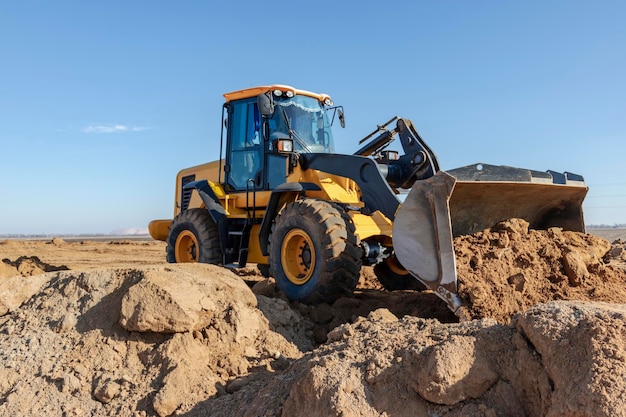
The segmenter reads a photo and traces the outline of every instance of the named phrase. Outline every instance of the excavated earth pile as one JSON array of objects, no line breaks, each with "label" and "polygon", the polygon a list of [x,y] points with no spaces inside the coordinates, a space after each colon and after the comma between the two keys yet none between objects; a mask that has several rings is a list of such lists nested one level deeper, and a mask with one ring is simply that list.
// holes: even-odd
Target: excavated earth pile
[{"label": "excavated earth pile", "polygon": [[625,345],[626,341],[626,308],[622,305],[558,301],[536,306],[518,316],[507,327],[489,319],[444,325],[434,320],[408,317],[399,320],[385,309],[378,310],[352,324],[344,324],[331,332],[329,342],[297,361],[284,373],[270,378],[264,376],[235,394],[199,404],[187,415],[262,416],[439,416],[443,417],[480,416],[607,416],[626,415]]},{"label": "excavated earth pile", "polygon": [[616,241],[612,246],[608,241],[590,234],[563,231],[557,228],[546,230],[530,230],[526,221],[519,219],[511,219],[482,232],[473,235],[456,238],[454,242],[459,280],[459,294],[466,308],[466,318],[492,318],[506,324],[513,315],[526,309],[533,305],[554,300],[581,300],[626,303],[626,275],[619,262],[624,256],[623,241]]},{"label": "excavated earth pile", "polygon": [[[269,323],[257,305],[256,297],[245,284],[231,273],[219,267],[206,265],[176,265],[171,268],[163,267],[123,270],[94,270],[82,273],[62,272],[47,275],[48,281],[20,308],[5,319],[1,326],[0,353],[4,367],[0,370],[0,415],[108,415],[125,416],[158,414],[165,416],[213,396],[226,394],[232,381],[256,368],[268,370],[284,368],[292,360],[303,355],[297,346],[269,328]],[[274,306],[268,301],[265,308],[271,310]]]},{"label": "excavated earth pile", "polygon": [[[263,278],[250,269],[232,272],[214,265],[164,264],[162,246],[130,243],[125,245],[52,243],[0,243],[0,300],[0,415],[205,416],[486,416],[626,416],[626,244],[620,240],[610,243],[595,236],[552,229],[547,231],[530,230],[524,221],[513,219],[482,232],[454,239],[461,294],[465,307],[461,323],[432,292],[382,291],[371,270],[365,267],[355,295],[329,304],[308,305],[287,302],[271,280]],[[88,253],[108,260],[93,262],[106,268],[94,268],[86,261]],[[39,265],[42,275],[19,264]],[[77,251],[81,259],[64,258]]]}]

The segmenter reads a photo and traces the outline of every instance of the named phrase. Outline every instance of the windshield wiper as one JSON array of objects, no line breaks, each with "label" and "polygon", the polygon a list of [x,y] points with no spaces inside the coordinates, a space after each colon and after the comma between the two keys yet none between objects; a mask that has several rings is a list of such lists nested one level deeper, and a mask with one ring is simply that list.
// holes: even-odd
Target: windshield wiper
[{"label": "windshield wiper", "polygon": [[291,124],[284,108],[281,108],[281,110],[287,129],[290,136],[291,137],[297,141],[308,153],[313,153],[313,151],[311,147],[291,128]]}]

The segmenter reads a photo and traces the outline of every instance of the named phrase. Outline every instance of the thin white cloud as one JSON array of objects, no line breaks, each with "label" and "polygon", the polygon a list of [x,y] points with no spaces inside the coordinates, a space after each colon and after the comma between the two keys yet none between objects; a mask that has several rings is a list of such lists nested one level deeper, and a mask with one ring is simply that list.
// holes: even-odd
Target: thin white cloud
[{"label": "thin white cloud", "polygon": [[133,132],[137,132],[147,130],[151,128],[144,126],[131,126],[119,124],[113,125],[91,125],[84,128],[83,131],[85,133],[110,133]]},{"label": "thin white cloud", "polygon": [[111,234],[120,235],[148,235],[149,233],[148,229],[146,228],[136,228],[130,227],[132,228],[125,228],[117,229],[112,231]]}]

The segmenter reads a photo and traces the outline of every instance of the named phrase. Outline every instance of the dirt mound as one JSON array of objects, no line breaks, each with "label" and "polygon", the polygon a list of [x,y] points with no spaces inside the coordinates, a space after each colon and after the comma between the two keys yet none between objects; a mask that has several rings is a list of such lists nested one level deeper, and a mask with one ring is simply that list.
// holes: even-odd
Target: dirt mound
[{"label": "dirt mound", "polygon": [[14,261],[4,258],[0,264],[0,316],[4,315],[20,306],[26,300],[33,296],[49,278],[42,274],[54,271],[68,270],[67,266],[56,266],[43,262],[36,256],[21,256]]},{"label": "dirt mound", "polygon": [[405,416],[428,415],[444,417],[479,416],[612,416],[625,414],[626,381],[622,376],[625,370],[626,340],[626,307],[599,303],[554,302],[532,308],[505,327],[490,319],[444,325],[436,321],[410,317],[398,320],[386,310],[378,310],[352,324],[344,324],[331,333],[331,341],[297,361],[282,375],[257,375],[249,385],[233,395],[211,399],[197,405],[187,416],[217,415],[222,416],[382,416]]},{"label": "dirt mound", "polygon": [[614,241],[613,240],[610,251],[605,256],[605,261],[611,265],[621,269],[626,270],[626,240],[622,239],[618,239]]},{"label": "dirt mound", "polygon": [[[184,411],[203,399],[225,394],[237,388],[236,379],[256,368],[267,370],[284,369],[293,360],[301,356],[300,350],[281,335],[270,330],[268,321],[256,306],[256,299],[245,284],[231,273],[221,268],[207,265],[177,265],[166,268],[64,272],[43,275],[49,279],[34,296],[13,314],[4,318],[0,328],[0,349],[3,365],[0,371],[0,415],[20,415],[27,409],[31,415],[104,415],[127,416],[153,414],[168,415],[176,410]],[[179,324],[182,332],[164,334],[157,330],[172,332],[169,311],[185,311],[187,317],[196,316],[202,319],[202,326]],[[133,326],[142,319],[150,324],[151,332],[138,332]],[[275,306],[268,300],[263,309],[271,311]],[[303,319],[293,312],[294,321]],[[120,323],[134,330],[126,330]]]},{"label": "dirt mound", "polygon": [[[209,265],[173,265],[138,269],[51,273],[40,276],[48,279],[34,296],[0,323],[0,350],[4,366],[0,371],[0,415],[20,415],[24,409],[35,415],[107,415],[266,416],[292,415],[331,416],[407,416],[418,415],[459,416],[530,416],[574,414],[584,416],[623,415],[626,381],[619,376],[626,372],[626,307],[618,304],[556,302],[535,306],[504,326],[491,319],[445,324],[437,320],[406,315],[401,319],[386,309],[371,310],[365,318],[353,314],[354,320],[331,329],[326,343],[314,349],[312,324],[284,300],[253,294],[250,288],[232,272]],[[366,301],[350,305],[367,312]],[[333,310],[320,310],[317,314],[328,319]]]},{"label": "dirt mound", "polygon": [[14,261],[7,258],[3,259],[0,265],[0,278],[4,277],[6,278],[18,275],[25,277],[56,271],[66,270],[70,269],[64,265],[58,266],[52,265],[42,261],[36,256],[21,256]]},{"label": "dirt mound", "polygon": [[618,255],[618,249],[612,249],[611,244],[602,238],[587,234],[563,231],[557,228],[546,230],[528,230],[528,222],[518,219],[511,219],[485,231],[455,239],[455,245],[460,296],[466,308],[466,318],[479,318],[490,317],[507,324],[514,314],[525,310],[533,305],[554,300],[578,300],[626,303],[626,272],[607,263],[607,256],[612,259],[611,253]]},{"label": "dirt mound", "polygon": [[[163,246],[131,242],[119,244],[27,243],[20,245],[0,243],[9,255],[47,249],[49,264],[65,265],[65,253],[75,254],[71,266],[84,265],[89,269],[51,272],[24,277],[18,274],[0,281],[0,367],[0,415],[31,415],[200,416],[408,416],[471,417],[568,415],[587,416],[626,415],[626,304],[626,273],[620,267],[624,260],[624,241],[612,242],[580,233],[529,230],[524,221],[510,220],[487,231],[455,239],[461,296],[466,306],[466,321],[460,322],[431,291],[382,291],[370,267],[364,269],[355,296],[341,298],[331,305],[289,303],[273,282],[258,275],[255,267],[235,272],[205,264],[164,264],[138,267],[163,253]],[[92,269],[94,262],[81,264],[88,257],[99,262],[124,256],[126,268]]]}]

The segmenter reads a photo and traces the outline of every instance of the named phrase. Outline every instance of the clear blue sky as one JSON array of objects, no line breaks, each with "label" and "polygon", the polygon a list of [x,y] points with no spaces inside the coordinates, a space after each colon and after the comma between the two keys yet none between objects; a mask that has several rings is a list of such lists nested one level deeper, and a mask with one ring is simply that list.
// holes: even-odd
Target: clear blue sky
[{"label": "clear blue sky", "polygon": [[347,128],[334,132],[339,152],[355,151],[359,139],[396,114],[411,119],[437,155],[444,170],[479,162],[583,174],[590,189],[585,205],[586,224],[626,222],[626,1],[357,1],[139,1],[6,1],[0,2],[0,233],[105,233],[134,228],[145,228],[151,219],[172,217],[175,174],[179,169],[218,158],[222,93],[251,86],[278,83],[329,94],[346,109]]}]

